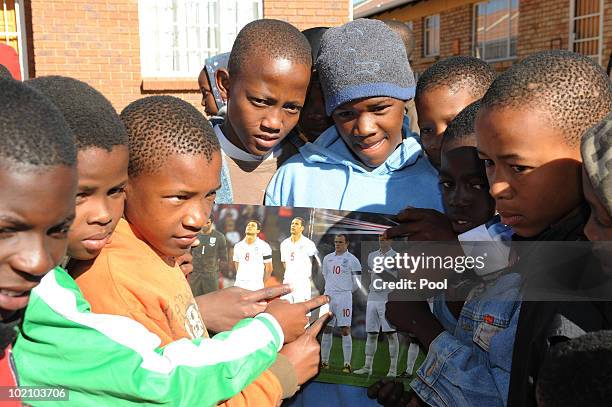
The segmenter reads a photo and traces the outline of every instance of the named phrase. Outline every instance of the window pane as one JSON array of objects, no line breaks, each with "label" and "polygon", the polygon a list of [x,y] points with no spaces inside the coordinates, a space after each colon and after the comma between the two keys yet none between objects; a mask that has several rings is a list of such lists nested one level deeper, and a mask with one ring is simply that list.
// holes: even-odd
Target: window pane
[{"label": "window pane", "polygon": [[440,34],[439,26],[440,24],[439,15],[433,15],[425,18],[424,23],[424,54],[427,56],[433,56],[439,54],[439,32]]},{"label": "window pane", "polygon": [[8,45],[14,49],[18,55],[20,51],[19,49],[17,27],[17,16],[15,10],[15,0],[0,0],[0,42]]},{"label": "window pane", "polygon": [[510,57],[516,56],[516,48],[518,33],[519,3],[518,0],[491,0],[491,1],[480,3],[474,8],[475,14],[475,25],[474,32],[475,52],[476,56],[488,60],[502,59]]},{"label": "window pane", "polygon": [[574,0],[574,14],[572,24],[572,31],[573,50],[583,55],[592,57],[596,62],[600,62],[599,50],[601,38],[600,25],[602,17],[600,7],[600,0]]},{"label": "window pane", "polygon": [[139,0],[139,10],[142,70],[144,76],[167,76],[190,77],[197,76],[207,57],[230,51],[234,40],[241,28],[249,22],[259,18],[262,0]]},{"label": "window pane", "polygon": [[510,55],[508,56],[514,57],[517,55],[516,48],[517,50],[518,27],[519,13],[519,9],[518,0],[511,0],[510,20],[511,18],[510,25]]},{"label": "window pane", "polygon": [[439,54],[440,42],[440,24],[439,15],[435,15],[434,18],[435,25],[434,26],[434,54],[437,55]]}]

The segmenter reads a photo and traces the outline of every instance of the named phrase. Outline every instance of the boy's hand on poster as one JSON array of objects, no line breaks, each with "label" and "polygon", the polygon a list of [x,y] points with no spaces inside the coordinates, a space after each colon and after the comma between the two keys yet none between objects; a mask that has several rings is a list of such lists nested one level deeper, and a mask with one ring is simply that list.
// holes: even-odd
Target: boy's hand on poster
[{"label": "boy's hand on poster", "polygon": [[414,208],[410,207],[405,209],[393,218],[399,224],[386,230],[383,235],[385,239],[404,238],[410,241],[456,241],[457,237],[452,228],[450,220],[442,213],[432,209]]},{"label": "boy's hand on poster", "polygon": [[193,258],[191,252],[192,251],[187,251],[186,253],[181,256],[176,258],[176,264],[178,264],[181,270],[185,276],[188,276],[193,270]]},{"label": "boy's hand on poster", "polygon": [[285,345],[281,350],[280,353],[287,357],[295,369],[298,381],[298,385],[301,385],[316,375],[319,369],[320,355],[320,345],[317,339],[318,334],[324,326],[331,313],[326,313],[306,329],[305,332],[294,341]]},{"label": "boy's hand on poster", "polygon": [[196,297],[196,301],[201,312],[203,321],[209,330],[215,332],[221,332],[229,330],[242,319],[252,317],[264,311],[268,305],[268,301],[291,292],[291,288],[287,285],[277,285],[254,291],[247,290],[239,287],[231,287],[219,290],[200,296]]},{"label": "boy's hand on poster", "polygon": [[283,331],[285,343],[289,343],[294,341],[305,332],[305,327],[309,321],[307,314],[313,310],[325,304],[329,303],[329,296],[321,295],[305,302],[292,304],[284,300],[275,300],[269,303],[264,312],[273,315],[280,325]]},{"label": "boy's hand on poster", "polygon": [[176,258],[176,262],[179,266],[184,275],[187,276],[193,271],[193,257],[191,251],[194,247],[197,247],[200,243],[199,239],[196,239],[194,243],[191,245],[191,249],[181,256]]},{"label": "boy's hand on poster", "polygon": [[368,388],[367,393],[368,397],[372,399],[376,399],[379,404],[386,407],[407,407],[411,398],[411,393],[405,392],[404,386],[401,381],[393,380],[388,378],[384,378],[373,384]]}]

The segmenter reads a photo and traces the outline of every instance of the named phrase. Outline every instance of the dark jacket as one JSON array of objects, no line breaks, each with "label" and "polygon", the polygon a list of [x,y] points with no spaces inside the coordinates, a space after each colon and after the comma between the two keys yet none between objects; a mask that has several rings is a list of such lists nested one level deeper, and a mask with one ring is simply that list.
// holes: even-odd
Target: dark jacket
[{"label": "dark jacket", "polygon": [[[583,270],[593,268],[585,266],[593,261],[593,257],[584,245],[568,246],[569,249],[560,254],[559,249],[538,242],[563,241],[586,241],[583,230],[589,215],[588,208],[581,208],[578,212],[543,232],[539,236],[529,239],[514,236],[513,241],[530,241],[527,254],[522,256],[516,266],[525,273],[523,287],[525,298],[521,305],[514,346],[508,400],[508,407],[519,407],[536,406],[535,391],[539,369],[550,348],[557,343],[571,339],[587,332],[612,328],[611,302],[596,301],[585,299],[581,287]],[[568,300],[550,300],[559,297]],[[539,298],[548,299],[547,301],[535,300]],[[581,299],[571,300],[572,296]]]}]

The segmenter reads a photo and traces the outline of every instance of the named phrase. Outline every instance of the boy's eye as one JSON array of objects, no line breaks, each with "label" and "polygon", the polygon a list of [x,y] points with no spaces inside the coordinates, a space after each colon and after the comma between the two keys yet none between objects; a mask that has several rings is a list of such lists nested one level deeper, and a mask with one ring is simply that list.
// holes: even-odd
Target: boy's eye
[{"label": "boy's eye", "polygon": [[427,135],[433,133],[433,129],[425,127],[421,127],[420,130],[421,135]]},{"label": "boy's eye", "polygon": [[217,192],[215,191],[212,192],[206,195],[206,199],[209,200],[215,201],[216,197]]},{"label": "boy's eye", "polygon": [[529,167],[517,165],[512,165],[511,167],[514,172],[516,173],[520,173],[524,172],[529,169]]},{"label": "boy's eye", "polygon": [[189,197],[186,195],[173,195],[167,197],[169,200],[176,203],[184,201],[188,199]]},{"label": "boy's eye", "polygon": [[77,193],[75,199],[77,205],[87,198],[88,196],[88,194],[86,193]]},{"label": "boy's eye", "polygon": [[293,114],[297,114],[301,111],[301,107],[296,105],[288,105],[284,106],[285,111],[286,109],[289,113]]},{"label": "boy's eye", "polygon": [[48,234],[55,237],[60,239],[65,238],[69,231],[72,223],[72,221],[65,223],[54,227],[50,229],[49,228]]},{"label": "boy's eye", "polygon": [[483,160],[485,167],[490,167],[494,166],[493,160],[489,159],[483,159]]},{"label": "boy's eye", "polygon": [[483,190],[488,188],[488,186],[484,184],[478,183],[473,183],[475,184],[471,184],[471,187],[477,190]]},{"label": "boy's eye", "polygon": [[384,112],[388,107],[389,109],[390,105],[380,105],[382,106],[377,106],[372,109],[372,112]]},{"label": "boy's eye", "polygon": [[452,187],[452,183],[449,181],[440,181],[440,183],[439,183],[443,188],[447,189]]},{"label": "boy's eye", "polygon": [[353,117],[353,112],[349,111],[339,111],[341,112],[337,112],[336,115],[337,116],[343,119],[349,119]]},{"label": "boy's eye", "polygon": [[256,106],[261,107],[265,107],[266,105],[266,100],[258,98],[251,98],[251,102]]},{"label": "boy's eye", "polygon": [[110,190],[109,189],[108,195],[111,196],[122,194],[124,191],[125,193],[125,187],[116,187],[118,188],[114,188]]},{"label": "boy's eye", "polygon": [[0,228],[0,240],[5,239],[12,237],[16,230],[11,228]]}]

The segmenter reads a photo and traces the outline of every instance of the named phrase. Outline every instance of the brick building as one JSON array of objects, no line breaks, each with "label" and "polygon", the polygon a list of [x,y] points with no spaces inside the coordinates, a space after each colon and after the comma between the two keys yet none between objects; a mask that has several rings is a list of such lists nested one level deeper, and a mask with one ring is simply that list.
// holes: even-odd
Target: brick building
[{"label": "brick building", "polygon": [[87,82],[105,94],[119,111],[135,99],[152,94],[173,94],[199,106],[200,98],[196,79],[206,57],[228,51],[238,31],[248,22],[258,18],[273,18],[285,20],[302,29],[317,26],[341,25],[352,17],[352,2],[348,0],[93,0],[0,0],[0,45],[5,44],[15,50],[22,78],[57,74],[75,77]]},{"label": "brick building", "polygon": [[415,48],[410,61],[417,72],[421,72],[440,58],[456,55],[474,55],[489,61],[499,70],[503,70],[516,61],[537,51],[549,49],[568,49],[590,56],[606,68],[612,49],[612,0],[414,0],[358,0],[354,13],[355,18],[364,17],[399,20],[406,23],[413,28],[415,36]]}]

